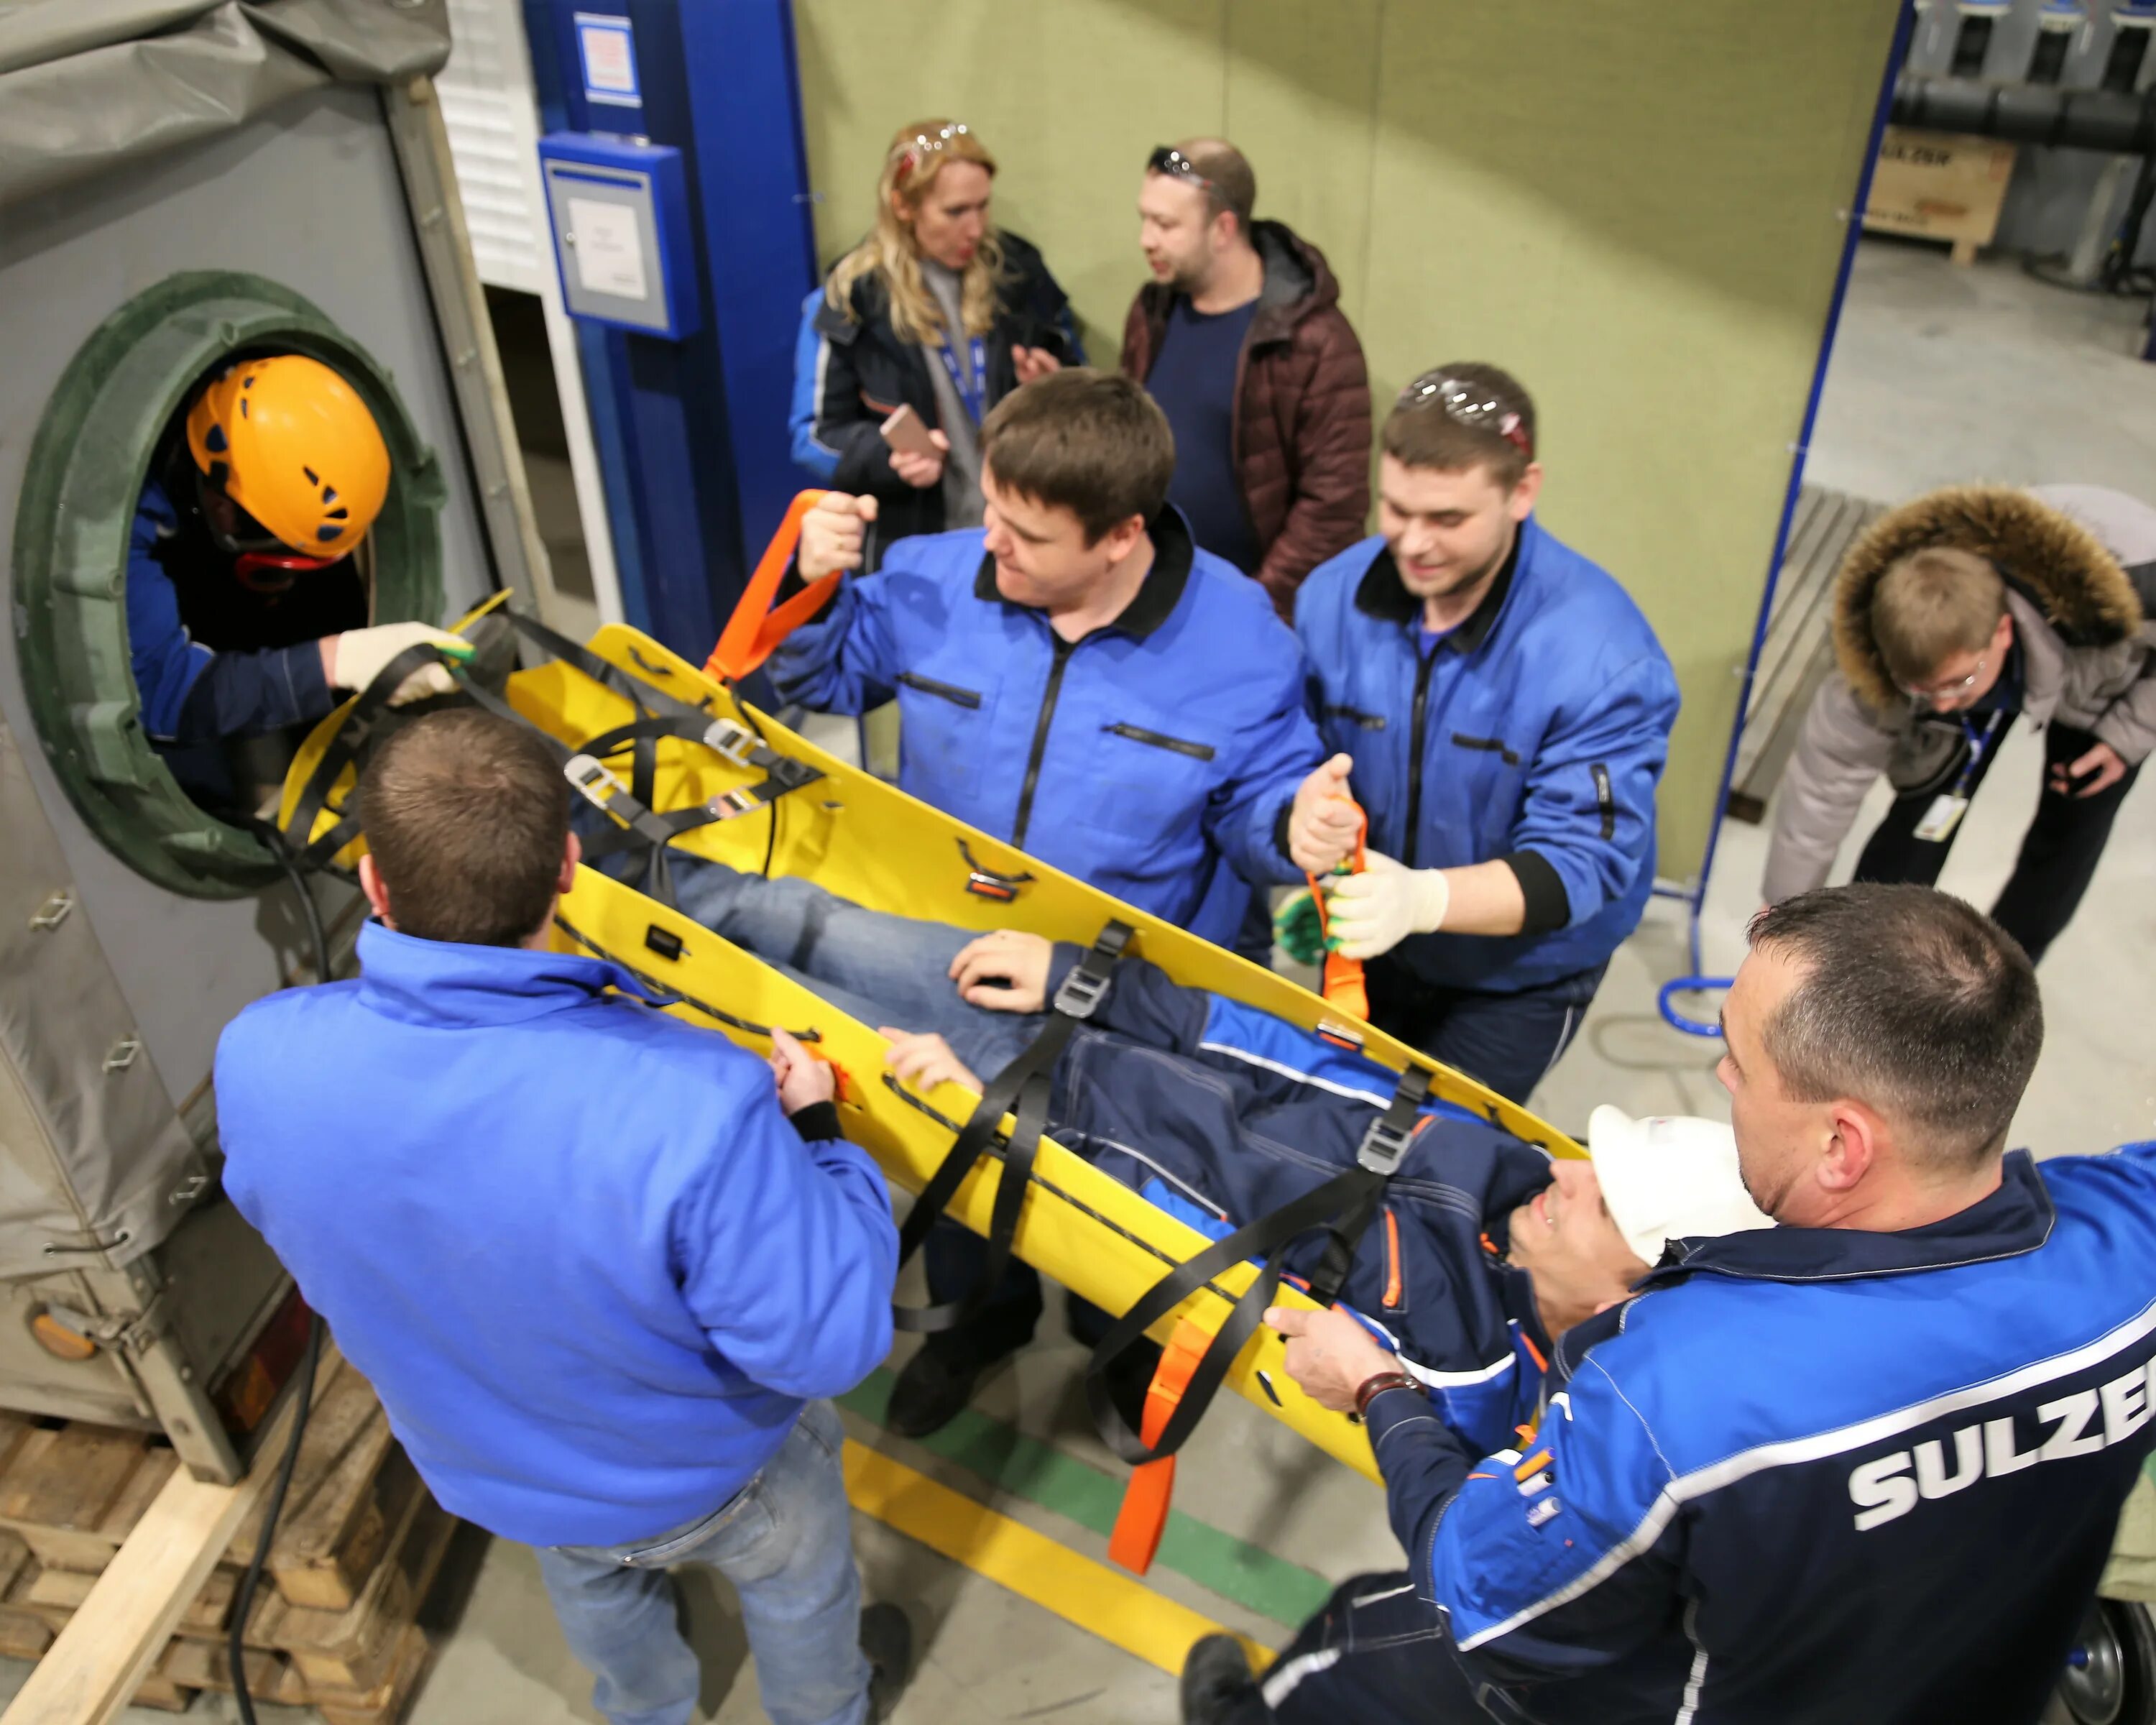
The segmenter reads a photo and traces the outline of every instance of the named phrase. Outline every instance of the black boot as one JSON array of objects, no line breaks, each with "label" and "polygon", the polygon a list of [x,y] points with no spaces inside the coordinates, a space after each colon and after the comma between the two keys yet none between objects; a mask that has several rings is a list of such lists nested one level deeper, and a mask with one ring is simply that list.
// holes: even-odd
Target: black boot
[{"label": "black boot", "polygon": [[891,1603],[878,1603],[865,1607],[860,1616],[860,1644],[870,1665],[869,1721],[874,1725],[888,1718],[911,1676],[913,1657],[912,1635],[910,1623],[901,1608]]},{"label": "black boot", "polygon": [[917,1440],[942,1428],[968,1405],[981,1378],[1005,1355],[985,1355],[969,1347],[939,1346],[934,1337],[915,1353],[895,1381],[886,1414],[886,1425],[896,1435]]},{"label": "black boot", "polygon": [[1241,1644],[1229,1635],[1209,1635],[1194,1644],[1186,1657],[1180,1680],[1181,1717],[1184,1725],[1239,1725],[1239,1722],[1269,1717],[1257,1693],[1257,1686]]}]

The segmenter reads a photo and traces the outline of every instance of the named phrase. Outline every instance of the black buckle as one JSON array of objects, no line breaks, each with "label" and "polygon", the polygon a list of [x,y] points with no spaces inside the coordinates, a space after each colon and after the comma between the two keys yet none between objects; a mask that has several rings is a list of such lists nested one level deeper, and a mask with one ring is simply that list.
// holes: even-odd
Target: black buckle
[{"label": "black buckle", "polygon": [[1430,1074],[1419,1066],[1409,1066],[1402,1075],[1391,1102],[1368,1127],[1358,1149],[1357,1163],[1363,1169],[1389,1179],[1395,1173],[1421,1122],[1421,1108],[1430,1092]]},{"label": "black buckle", "polygon": [[[1081,1021],[1090,1017],[1107,990],[1116,963],[1119,961],[1134,932],[1129,925],[1112,920],[1105,928],[1093,947],[1065,978],[1051,1003],[1054,1012]],[[1097,970],[1092,967],[1096,959],[1106,961]]]},{"label": "black buckle", "polygon": [[1386,1116],[1381,1115],[1371,1122],[1358,1149],[1357,1160],[1360,1168],[1388,1178],[1395,1173],[1414,1133],[1414,1123],[1404,1127],[1394,1126]]}]

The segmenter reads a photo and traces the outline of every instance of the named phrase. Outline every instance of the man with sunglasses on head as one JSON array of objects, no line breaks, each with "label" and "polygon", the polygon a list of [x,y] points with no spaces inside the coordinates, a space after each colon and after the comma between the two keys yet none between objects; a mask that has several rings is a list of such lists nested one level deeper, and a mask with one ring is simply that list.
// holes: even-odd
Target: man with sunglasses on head
[{"label": "man with sunglasses on head", "polygon": [[[239,359],[223,367],[190,396],[153,454],[129,536],[126,596],[128,639],[144,726],[182,784],[201,801],[223,802],[234,793],[218,744],[321,719],[341,698],[331,691],[362,689],[402,651],[422,643],[459,646],[454,638],[416,622],[368,626],[372,593],[352,563],[388,497],[393,470],[381,430],[358,392],[336,370],[305,355],[278,354]],[[414,673],[397,692],[400,701],[449,689],[448,673],[437,665]]]},{"label": "man with sunglasses on head", "polygon": [[1856,880],[1933,884],[1938,878],[1963,816],[2019,714],[2045,732],[2045,775],[2034,818],[1991,914],[2036,961],[2067,924],[2095,872],[2118,812],[2156,737],[2156,510],[2119,492],[2087,485],[1950,488],[1921,497],[1881,516],[1851,551],[1836,579],[1833,628],[1838,668],[1816,694],[1780,789],[1763,895],[1770,904],[1824,883],[1866,793],[1883,772],[1896,796],[1857,860]]},{"label": "man with sunglasses on head", "polygon": [[1145,385],[1168,417],[1177,454],[1171,499],[1188,520],[1198,544],[1259,580],[1284,618],[1291,616],[1296,588],[1310,570],[1360,536],[1368,510],[1370,403],[1363,350],[1339,304],[1339,288],[1322,252],[1280,222],[1253,220],[1256,182],[1248,161],[1229,142],[1196,138],[1151,153],[1139,202],[1142,245],[1154,280],[1137,294],[1126,321],[1121,369]]},{"label": "man with sunglasses on head", "polygon": [[1461,362],[1427,372],[1404,391],[1382,429],[1379,533],[1312,572],[1296,605],[1312,703],[1332,757],[1296,794],[1287,834],[1296,864],[1321,877],[1356,853],[1361,809],[1368,820],[1366,868],[1327,881],[1329,937],[1345,956],[1364,960],[1373,1023],[1521,1102],[1574,1035],[1614,950],[1639,922],[1655,874],[1655,793],[1679,702],[1673,672],[1651,627],[1616,580],[1544,530],[1532,513],[1542,487],[1532,402],[1518,382],[1493,365]]}]

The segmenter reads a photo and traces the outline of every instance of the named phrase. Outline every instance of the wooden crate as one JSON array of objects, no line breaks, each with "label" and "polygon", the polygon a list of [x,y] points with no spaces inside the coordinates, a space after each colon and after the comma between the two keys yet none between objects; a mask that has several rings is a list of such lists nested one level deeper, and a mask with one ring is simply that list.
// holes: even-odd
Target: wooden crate
[{"label": "wooden crate", "polygon": [[161,1437],[80,1424],[28,1426],[12,1443],[0,1435],[0,1526],[19,1535],[42,1565],[93,1574],[101,1571],[178,1466],[177,1457]]},{"label": "wooden crate", "polygon": [[[390,1538],[422,1491],[416,1471],[393,1437],[385,1415],[366,1380],[347,1366],[323,1389],[311,1415],[265,1569],[279,1592],[294,1604],[331,1610],[349,1609],[389,1547]],[[253,1557],[259,1520],[244,1526],[226,1553],[226,1563],[243,1569]]]},{"label": "wooden crate", "polygon": [[1866,228],[1948,242],[1956,264],[1971,264],[1979,247],[1989,244],[1995,232],[2015,159],[2015,146],[1987,139],[1891,126],[1883,134],[1864,218]]},{"label": "wooden crate", "polygon": [[[314,1409],[244,1636],[250,1691],[259,1701],[320,1708],[331,1725],[393,1725],[411,1701],[432,1651],[415,1618],[438,1574],[458,1522],[428,1495],[366,1381],[333,1354],[326,1358]],[[138,1434],[0,1416],[0,1654],[37,1660],[88,1599],[100,1575],[178,1465],[167,1447]],[[249,1517],[187,1607],[134,1700],[147,1707],[184,1711],[201,1689],[230,1690],[225,1642],[239,1584],[259,1532],[259,1513]]]}]

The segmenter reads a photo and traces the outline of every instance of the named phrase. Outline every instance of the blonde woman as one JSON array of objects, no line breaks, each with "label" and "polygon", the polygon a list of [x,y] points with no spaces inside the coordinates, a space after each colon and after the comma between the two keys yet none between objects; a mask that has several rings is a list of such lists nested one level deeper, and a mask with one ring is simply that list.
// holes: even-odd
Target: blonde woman
[{"label": "blonde woman", "polygon": [[[880,501],[865,567],[874,568],[885,546],[901,537],[981,524],[978,429],[987,412],[1019,385],[1083,360],[1065,295],[1031,244],[993,225],[989,214],[996,161],[963,122],[932,118],[901,127],[887,150],[879,182],[876,223],[868,235],[833,267],[822,293],[805,304],[794,393],[794,450],[798,460],[835,489]],[[910,407],[929,434],[934,453],[895,452],[881,435],[881,425],[901,407]]]}]

